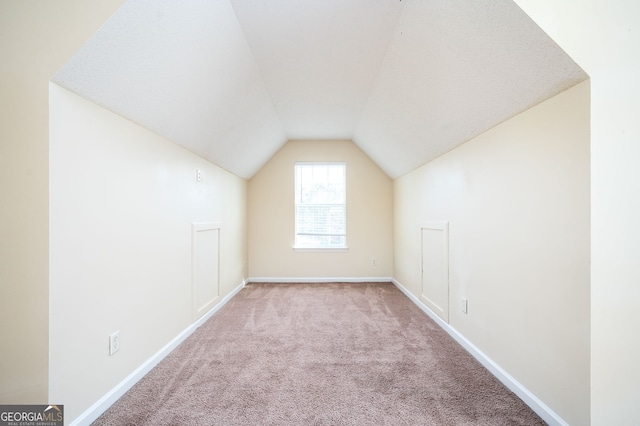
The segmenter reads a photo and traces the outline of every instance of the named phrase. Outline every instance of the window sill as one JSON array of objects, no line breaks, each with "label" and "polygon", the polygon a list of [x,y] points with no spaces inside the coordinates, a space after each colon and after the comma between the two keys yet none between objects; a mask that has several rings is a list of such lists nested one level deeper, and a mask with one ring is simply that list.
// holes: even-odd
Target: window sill
[{"label": "window sill", "polygon": [[317,253],[344,253],[349,251],[348,247],[337,247],[333,248],[315,247],[301,247],[293,246],[293,250],[296,252]]}]

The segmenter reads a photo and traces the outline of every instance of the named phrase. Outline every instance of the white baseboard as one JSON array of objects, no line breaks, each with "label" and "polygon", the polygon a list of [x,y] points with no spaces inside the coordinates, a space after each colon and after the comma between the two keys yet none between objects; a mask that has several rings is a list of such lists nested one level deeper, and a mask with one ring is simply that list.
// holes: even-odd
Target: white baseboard
[{"label": "white baseboard", "polygon": [[393,282],[393,279],[389,277],[253,277],[246,280],[247,283],[265,283],[263,282],[272,283],[317,283],[340,282]]},{"label": "white baseboard", "polygon": [[245,286],[246,281],[244,281],[221,299],[218,303],[199,319],[188,327],[155,354],[141,365],[122,381],[96,402],[88,409],[72,422],[70,426],[82,426],[89,425],[101,415],[130,389],[197,329],[202,325]]},{"label": "white baseboard", "polygon": [[547,423],[552,426],[569,426],[566,422],[556,413],[456,330],[440,318],[394,278],[386,277],[328,277],[320,278],[298,277],[256,277],[246,279],[208,312],[182,332],[106,394],[76,419],[72,422],[70,426],[82,426],[89,425],[94,421],[121,397],[143,377],[223,306],[247,284],[255,282],[293,283],[291,282],[310,283],[335,282],[391,282],[453,338],[508,388],[520,398]]},{"label": "white baseboard", "polygon": [[395,279],[390,280],[400,290],[464,348],[509,389],[521,399],[537,414],[546,422],[551,426],[568,426],[568,423],[564,421],[561,417],[491,359],[455,329],[443,320],[435,313],[424,304],[414,295]]}]

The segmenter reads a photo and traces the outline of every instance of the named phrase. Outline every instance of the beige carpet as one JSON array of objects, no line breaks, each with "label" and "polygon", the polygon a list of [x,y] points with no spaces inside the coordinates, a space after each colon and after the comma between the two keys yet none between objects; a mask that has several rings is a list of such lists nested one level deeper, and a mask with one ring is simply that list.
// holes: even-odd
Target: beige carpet
[{"label": "beige carpet", "polygon": [[543,421],[487,371],[391,283],[331,283],[327,284],[251,284],[246,287],[97,420],[94,425],[490,425],[545,425]]}]

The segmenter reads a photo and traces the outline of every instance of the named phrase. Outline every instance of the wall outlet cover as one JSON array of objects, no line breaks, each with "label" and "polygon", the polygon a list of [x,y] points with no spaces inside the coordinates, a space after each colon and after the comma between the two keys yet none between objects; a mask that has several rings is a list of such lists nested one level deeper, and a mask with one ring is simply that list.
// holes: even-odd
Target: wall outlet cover
[{"label": "wall outlet cover", "polygon": [[119,334],[119,330],[112,333],[109,337],[109,355],[114,355],[119,349],[120,339]]}]

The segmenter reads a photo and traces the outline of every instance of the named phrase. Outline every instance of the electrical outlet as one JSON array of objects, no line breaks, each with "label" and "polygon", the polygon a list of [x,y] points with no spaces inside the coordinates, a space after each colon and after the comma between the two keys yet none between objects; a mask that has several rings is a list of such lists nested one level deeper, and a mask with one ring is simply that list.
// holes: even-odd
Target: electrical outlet
[{"label": "electrical outlet", "polygon": [[202,180],[202,173],[200,169],[196,169],[196,180],[197,182],[201,182]]},{"label": "electrical outlet", "polygon": [[371,266],[377,266],[377,262],[376,258],[372,258],[371,261]]},{"label": "electrical outlet", "polygon": [[468,312],[468,301],[466,298],[462,298],[461,301],[461,309],[464,314],[467,314]]},{"label": "electrical outlet", "polygon": [[109,337],[109,355],[113,355],[119,350],[120,340],[119,334],[119,330],[112,333]]}]

